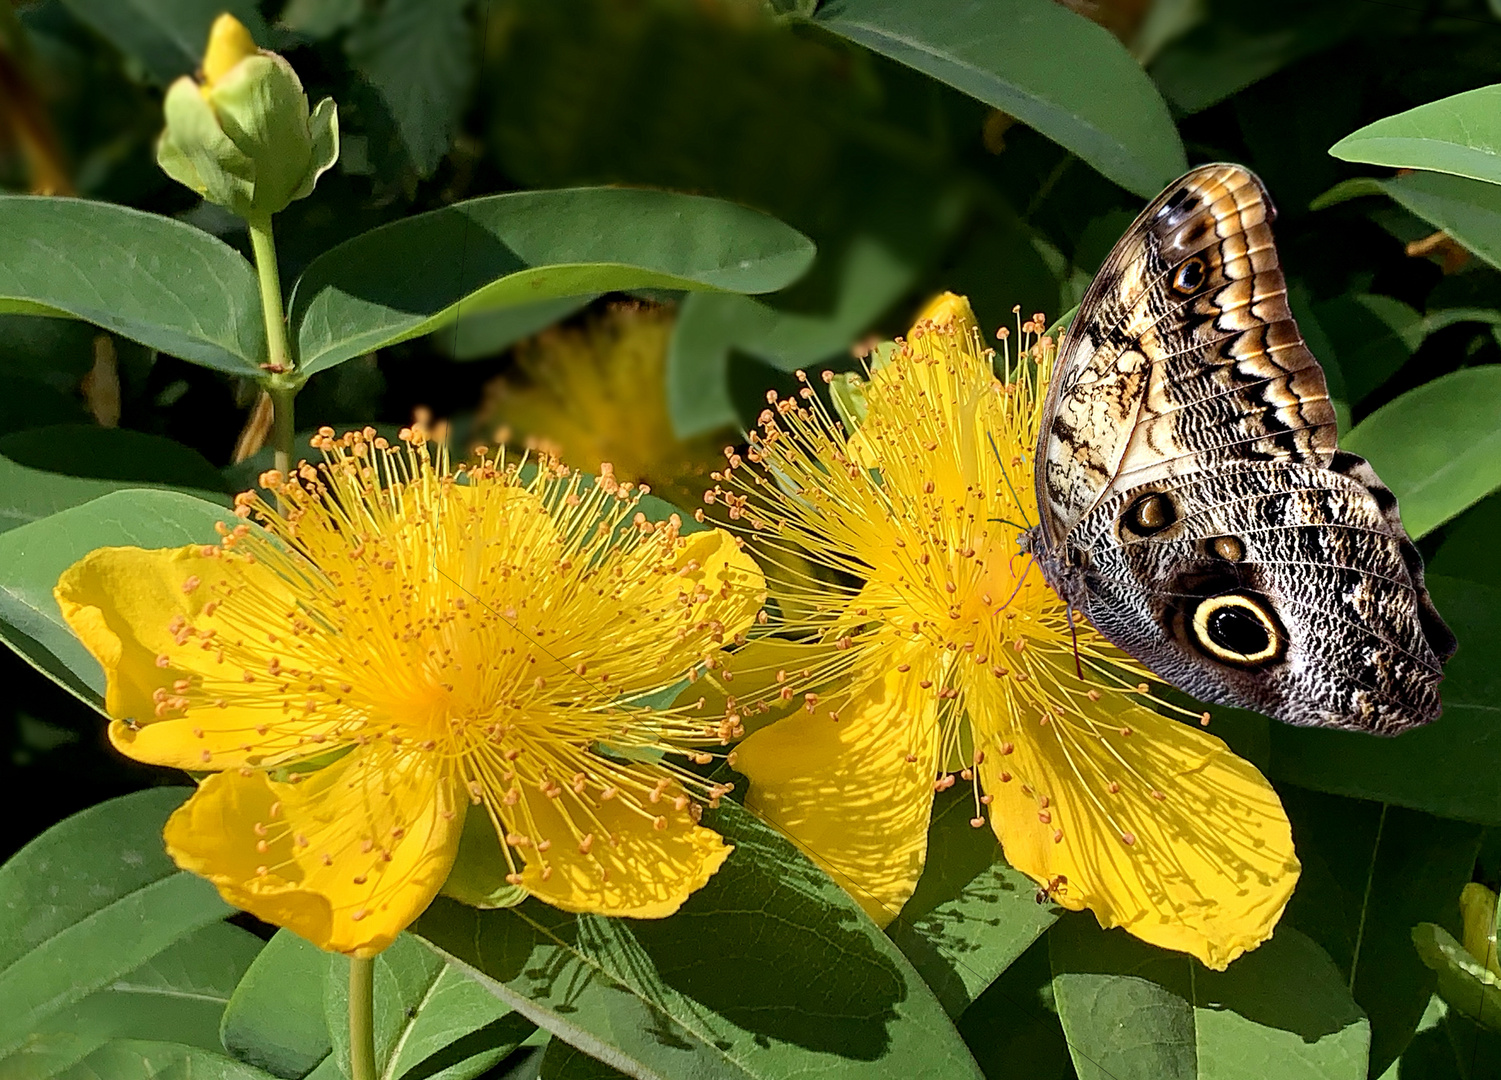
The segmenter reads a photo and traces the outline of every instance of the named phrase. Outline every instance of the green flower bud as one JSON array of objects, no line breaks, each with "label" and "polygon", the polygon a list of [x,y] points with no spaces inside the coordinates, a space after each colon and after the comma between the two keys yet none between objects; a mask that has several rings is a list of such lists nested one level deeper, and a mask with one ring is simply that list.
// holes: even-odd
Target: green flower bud
[{"label": "green flower bud", "polygon": [[158,146],[158,162],[169,176],[246,219],[264,219],[310,193],[319,177],[338,157],[337,110],[332,98],[324,98],[312,112],[295,71],[280,55],[257,49],[246,28],[227,13],[215,20],[205,57],[202,83],[183,76],[169,88],[165,101],[166,126]]}]

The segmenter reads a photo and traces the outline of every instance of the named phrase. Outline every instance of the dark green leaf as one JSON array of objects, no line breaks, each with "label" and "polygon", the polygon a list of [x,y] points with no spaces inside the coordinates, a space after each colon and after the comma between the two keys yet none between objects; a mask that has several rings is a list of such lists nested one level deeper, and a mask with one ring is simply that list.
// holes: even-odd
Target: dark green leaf
[{"label": "dark green leaf", "polygon": [[894,948],[846,895],[790,844],[735,804],[705,814],[705,821],[736,845],[727,863],[668,920],[630,920],[570,915],[531,900],[510,910],[477,911],[440,898],[414,929],[453,958],[477,970],[496,995],[587,1054],[635,1076],[826,1077],[977,1076],[975,1066],[939,1004]]},{"label": "dark green leaf", "polygon": [[591,1057],[565,1042],[554,1037],[548,1044],[542,1056],[538,1075],[541,1080],[623,1080],[627,1075],[612,1067]]},{"label": "dark green leaf", "polygon": [[224,508],[173,492],[130,490],[117,492],[0,534],[0,638],[39,670],[90,704],[101,701],[105,684],[101,668],[65,624],[51,592],[63,570],[95,548],[112,545],[131,545],[149,548],[215,542],[214,521],[235,520]]},{"label": "dark green leaf", "polygon": [[1460,1071],[1458,1063],[1459,1042],[1450,1038],[1446,1021],[1449,1011],[1443,1000],[1435,995],[1428,1002],[1414,1038],[1399,1058],[1380,1076],[1380,1080],[1479,1080]]},{"label": "dark green leaf", "polygon": [[38,1024],[22,1049],[0,1065],[0,1075],[46,1080],[74,1065],[114,1039],[161,1040],[218,1052],[220,1019],[232,991],[261,948],[261,939],[231,924],[216,921],[179,939],[135,970]]},{"label": "dark green leaf", "polygon": [[208,882],[175,867],[164,851],[160,833],[166,817],[189,793],[183,788],[151,789],[100,804],[63,821],[34,840],[0,868],[0,1060],[16,1051],[50,1018],[139,967],[183,937],[220,920],[231,911]]},{"label": "dark green leaf", "polygon": [[347,961],[326,953],[289,931],[281,930],[270,940],[235,989],[222,1018],[221,1037],[223,1047],[236,1058],[281,1077],[302,1078],[329,1055],[333,1046],[324,1014],[325,981],[331,962],[347,969]]},{"label": "dark green leaf", "polygon": [[470,360],[494,356],[513,344],[538,332],[580,310],[596,298],[594,294],[575,297],[567,297],[472,315],[464,314],[454,324],[435,333],[432,339],[435,346],[457,360]]},{"label": "dark green leaf", "polygon": [[201,455],[173,440],[140,432],[76,425],[58,425],[0,436],[0,532],[22,525],[123,488],[177,489],[201,499],[230,503],[218,471]]},{"label": "dark green leaf", "polygon": [[808,238],[763,213],[713,199],[648,190],[582,188],[517,193],[476,199],[391,223],[352,239],[316,259],[299,280],[291,302],[301,370],[309,374],[369,351],[435,330],[458,316],[582,294],[642,288],[701,289],[754,293],[781,289],[809,266],[815,252]]},{"label": "dark green leaf", "polygon": [[199,68],[213,21],[223,11],[236,16],[262,45],[267,41],[266,27],[253,0],[131,0],[127,4],[116,0],[64,0],[65,5],[82,21],[94,28],[102,38],[141,63],[162,84]]},{"label": "dark green leaf", "polygon": [[[383,1080],[398,1080],[409,1075],[430,1080],[469,1080],[482,1074],[516,1048],[535,1027],[458,967],[447,964],[438,954],[411,935],[403,935],[375,959],[375,1059]],[[324,1014],[332,1037],[334,1058],[346,1074],[349,1066],[348,987],[349,962],[344,957],[329,957],[324,993]]]},{"label": "dark green leaf", "polygon": [[1326,949],[1372,1024],[1371,1071],[1383,1072],[1409,1042],[1434,990],[1434,975],[1422,963],[1411,945],[1410,929],[1419,922],[1435,922],[1458,929],[1458,894],[1470,879],[1481,834],[1480,826],[1436,818],[1421,812],[1283,787],[1282,798],[1291,820],[1303,871],[1284,919]]},{"label": "dark green leaf", "polygon": [[1501,366],[1485,366],[1458,371],[1430,381],[1381,407],[1357,425],[1343,442],[1346,449],[1365,456],[1398,498],[1404,524],[1411,536],[1420,537],[1501,487]]},{"label": "dark green leaf", "polygon": [[959,1029],[985,1074],[991,1080],[1075,1080],[1068,1045],[1055,1007],[1046,937],[1038,940],[977,998],[959,1019]]},{"label": "dark green leaf", "polygon": [[355,69],[375,87],[391,113],[408,154],[420,176],[430,176],[449,149],[474,71],[472,35],[465,16],[470,0],[386,0],[378,12],[348,35],[346,50]]},{"label": "dark green leaf", "polygon": [[175,220],[106,203],[25,196],[0,196],[0,311],[72,317],[88,321],[153,348],[231,374],[259,376],[266,349],[257,282],[249,263],[230,247],[205,232]]},{"label": "dark green leaf", "polygon": [[1037,903],[1037,886],[1030,878],[1006,864],[992,829],[972,827],[974,793],[965,787],[937,796],[929,832],[927,860],[915,893],[886,931],[932,989],[951,1017],[956,1017],[1055,921],[1060,909],[1050,903]]},{"label": "dark green leaf", "polygon": [[1164,101],[1134,59],[1109,32],[1050,0],[993,0],[987,3],[924,3],[913,0],[832,0],[820,5],[814,21],[836,33],[924,73],[1013,116],[1072,151],[1110,179],[1141,197],[1151,197],[1187,168],[1183,147]]},{"label": "dark green leaf", "polygon": [[1428,564],[1430,573],[1449,577],[1464,578],[1495,587],[1501,587],[1501,561],[1494,557],[1496,536],[1501,536],[1501,495],[1493,495],[1481,501],[1445,527],[1443,543]]},{"label": "dark green leaf", "polygon": [[1462,246],[1493,267],[1501,267],[1501,187],[1481,181],[1439,173],[1414,173],[1387,180],[1359,178],[1341,183],[1314,201],[1313,208],[1318,209],[1367,195],[1385,193],[1408,211],[1447,233]]},{"label": "dark green leaf", "polygon": [[1373,122],[1345,137],[1329,149],[1330,154],[1343,160],[1397,168],[1426,169],[1501,184],[1501,85],[1492,85],[1457,94]]},{"label": "dark green leaf", "polygon": [[1212,972],[1185,955],[1152,948],[1119,930],[1103,931],[1083,912],[1062,920],[1049,935],[1056,1002],[1080,1080],[1190,1080],[1227,1076],[1263,1076],[1286,1080],[1365,1080],[1369,1026],[1328,957],[1311,940],[1287,926],[1279,927],[1271,940],[1233,962],[1225,972]]},{"label": "dark green leaf", "polygon": [[1331,356],[1336,360],[1342,382],[1343,400],[1355,405],[1399,370],[1422,340],[1423,319],[1414,308],[1394,298],[1377,294],[1355,294],[1336,298],[1316,306],[1317,324],[1333,349],[1332,353],[1314,351],[1328,372]]},{"label": "dark green leaf", "polygon": [[1495,781],[1501,771],[1501,670],[1494,661],[1495,642],[1501,641],[1501,589],[1431,574],[1427,580],[1436,604],[1460,642],[1460,650],[1447,666],[1442,692],[1444,713],[1434,723],[1389,740],[1353,733],[1269,724],[1272,755],[1269,771],[1275,778],[1318,790],[1397,804],[1442,816],[1488,824],[1501,824],[1501,790]]}]

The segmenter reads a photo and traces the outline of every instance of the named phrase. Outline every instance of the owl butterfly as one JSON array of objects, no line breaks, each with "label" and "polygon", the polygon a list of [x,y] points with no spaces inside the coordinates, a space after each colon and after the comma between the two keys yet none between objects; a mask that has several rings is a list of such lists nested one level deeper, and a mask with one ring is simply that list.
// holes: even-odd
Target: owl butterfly
[{"label": "owl butterfly", "polygon": [[1402,527],[1395,498],[1363,458],[1337,449],[1335,419],[1322,370],[1303,342],[1291,314],[1270,226],[1275,212],[1260,179],[1236,165],[1214,164],[1191,170],[1151,203],[1130,227],[1098,272],[1060,346],[1039,435],[1035,473],[1040,523],[1025,539],[1051,586],[1102,633],[1168,681],[1202,700],[1252,709],[1291,724],[1344,728],[1391,736],[1439,715],[1438,683],[1456,644],[1424,587],[1422,558]]}]

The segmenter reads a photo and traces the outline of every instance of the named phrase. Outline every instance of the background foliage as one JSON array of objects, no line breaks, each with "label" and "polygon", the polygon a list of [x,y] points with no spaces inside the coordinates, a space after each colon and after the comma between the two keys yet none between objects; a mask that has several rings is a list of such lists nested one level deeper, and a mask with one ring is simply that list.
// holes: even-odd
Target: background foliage
[{"label": "background foliage", "polygon": [[[759,870],[727,868],[676,919],[655,925],[566,916],[538,905],[480,913],[441,900],[415,929],[454,963],[406,937],[378,965],[378,1049],[388,1077],[921,1075],[1056,1078],[1303,1077],[1474,1078],[1501,1075],[1498,974],[1470,952],[1458,898],[1466,882],[1501,883],[1501,562],[1501,113],[1501,7],[1483,0],[941,0],[135,0],[0,2],[0,185],[142,210],[175,221],[161,295],[193,287],[180,268],[222,258],[205,233],[248,251],[241,224],[167,180],[152,160],[163,86],[196,66],[210,20],[227,7],[341,109],[343,156],[313,194],[278,217],[283,276],[312,377],[298,400],[298,427],[404,423],[420,405],[460,423],[553,441],[586,470],[607,459],[684,505],[700,490],[715,453],[799,367],[852,367],[851,343],[902,331],[918,303],[941,288],[969,294],[984,325],[1070,309],[1136,210],[1189,163],[1238,160],[1261,174],[1279,207],[1277,234],[1296,314],[1337,398],[1343,436],[1395,489],[1462,649],[1449,668],[1442,721],[1396,741],[1288,728],[1222,710],[1212,727],[1275,781],[1293,820],[1304,876],[1276,938],[1219,976],[1044,904],[957,809],[938,801],[928,876],[884,936],[793,848],[728,803],[717,822]],[[159,823],[184,795],[181,776],[132,764],[108,749],[99,715],[15,654],[0,649],[0,781],[14,794],[0,823],[0,855],[26,848],[0,871],[0,1077],[339,1077],[348,1061],[341,985],[322,953],[239,917],[160,854]],[[227,502],[267,461],[257,420],[255,281],[224,268],[221,322],[143,334],[161,305],[138,288],[134,216],[92,204],[45,216],[24,200],[0,200],[0,617],[7,641],[86,698],[47,603],[55,572],[104,536],[181,544],[187,528]],[[711,208],[695,227],[756,253],[742,268],[708,268],[662,236],[680,206],[643,191],[488,200],[481,228],[505,248],[454,260],[459,277],[414,303],[422,268],[464,242],[450,204],[476,196],[589,185],[653,188],[735,202],[782,219],[817,245],[810,272],[774,294],[808,254],[760,217]],[[341,310],[336,284],[400,281],[378,312]],[[377,318],[376,336],[338,333]],[[577,271],[591,261],[639,269]]]}]

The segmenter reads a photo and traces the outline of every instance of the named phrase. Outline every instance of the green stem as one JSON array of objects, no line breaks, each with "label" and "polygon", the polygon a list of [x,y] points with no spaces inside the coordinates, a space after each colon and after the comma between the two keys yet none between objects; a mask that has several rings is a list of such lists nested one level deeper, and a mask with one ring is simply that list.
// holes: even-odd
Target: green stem
[{"label": "green stem", "polygon": [[350,962],[349,992],[350,1054],[350,1080],[376,1080],[373,1021],[374,993],[374,958],[363,959],[351,957]]},{"label": "green stem", "polygon": [[248,220],[265,326],[269,359],[265,367],[269,374],[267,386],[273,401],[273,443],[275,454],[275,468],[285,475],[289,470],[293,448],[293,403],[298,383],[292,379],[293,363],[287,331],[274,238],[270,215]]}]

